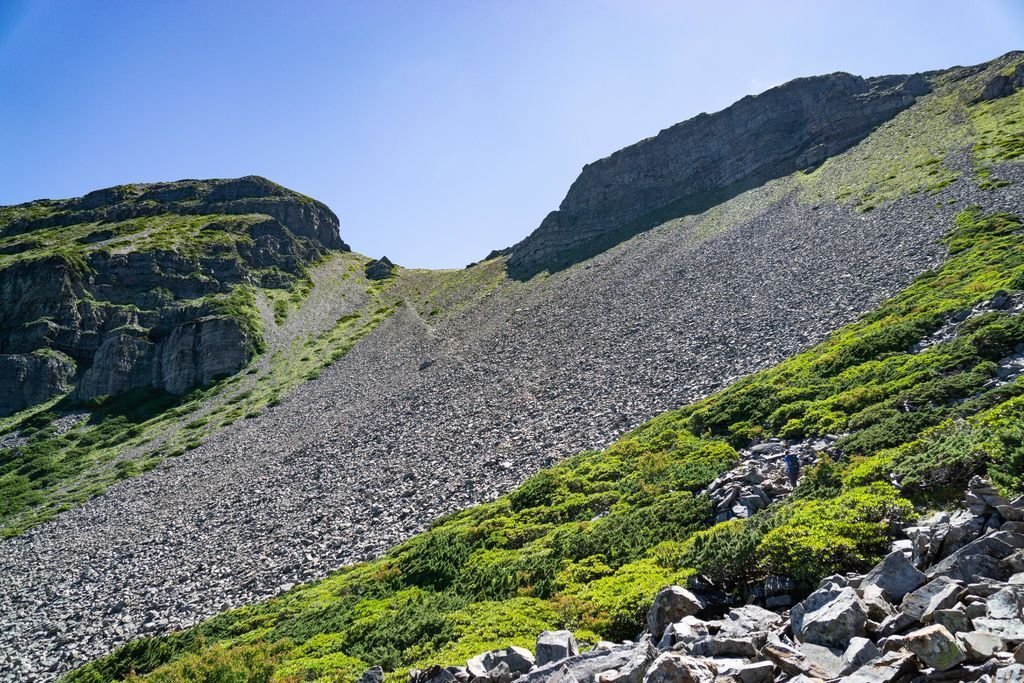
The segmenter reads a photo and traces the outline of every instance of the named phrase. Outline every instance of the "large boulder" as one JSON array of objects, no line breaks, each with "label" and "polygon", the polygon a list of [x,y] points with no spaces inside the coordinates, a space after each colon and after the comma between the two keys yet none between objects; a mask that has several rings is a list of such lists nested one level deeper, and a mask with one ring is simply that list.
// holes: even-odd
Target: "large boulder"
[{"label": "large boulder", "polygon": [[543,666],[550,663],[560,661],[579,654],[578,645],[572,633],[566,630],[558,631],[545,631],[541,633],[536,642],[536,666]]},{"label": "large boulder", "polygon": [[658,656],[651,665],[643,679],[643,683],[711,683],[717,678],[717,669],[712,662],[673,652],[667,652]]},{"label": "large boulder", "polygon": [[913,653],[928,667],[940,671],[945,671],[963,662],[966,658],[963,650],[954,635],[939,624],[922,628],[907,634],[904,641],[904,646]]},{"label": "large boulder", "polygon": [[854,589],[849,586],[840,590],[835,598],[815,610],[804,615],[799,633],[794,632],[803,641],[832,647],[845,648],[853,637],[864,635],[867,619],[865,609]]},{"label": "large boulder", "polygon": [[658,593],[648,613],[646,623],[647,630],[655,640],[659,640],[669,625],[678,622],[687,616],[695,615],[703,608],[703,604],[695,594],[680,586],[671,586]]},{"label": "large boulder", "polygon": [[909,561],[904,553],[897,551],[889,554],[874,568],[865,576],[861,584],[862,589],[868,585],[874,585],[879,587],[890,602],[899,602],[908,593],[918,588],[926,582],[926,576]]},{"label": "large boulder", "polygon": [[854,637],[842,655],[840,663],[840,675],[848,675],[866,664],[880,657],[881,653],[877,647],[871,640],[861,637]]},{"label": "large boulder", "polygon": [[364,272],[367,279],[372,280],[383,280],[393,276],[395,269],[395,265],[385,255],[381,259],[373,260],[366,263],[364,267]]}]

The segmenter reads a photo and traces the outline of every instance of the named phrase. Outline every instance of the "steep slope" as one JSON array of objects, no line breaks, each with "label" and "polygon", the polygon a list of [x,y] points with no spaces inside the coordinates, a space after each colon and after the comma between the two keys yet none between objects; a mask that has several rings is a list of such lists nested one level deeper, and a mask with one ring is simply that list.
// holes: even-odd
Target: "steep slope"
[{"label": "steep slope", "polygon": [[[672,220],[577,266],[523,283],[505,278],[501,258],[460,273],[399,272],[375,305],[400,307],[320,376],[260,415],[229,425],[200,446],[0,546],[0,614],[10,615],[0,643],[12,679],[46,679],[139,634],[157,633],[271,594],[355,560],[367,558],[423,528],[430,519],[505,492],[538,468],[580,449],[604,446],[645,419],[723,387],[730,379],[768,366],[820,340],[942,261],[955,216],[967,216],[954,241],[982,245],[994,272],[970,268],[963,290],[953,289],[935,315],[1015,285],[1015,222],[982,214],[1021,211],[1022,168],[1013,162],[1021,132],[1019,92],[976,105],[971,102],[1015,57],[979,69],[950,73],[917,103],[844,154],[831,158],[811,174],[787,175],[697,215]],[[457,658],[568,618],[551,599],[581,600],[578,617],[596,634],[628,631],[630,616],[616,616],[614,605],[629,605],[694,564],[653,567],[646,535],[630,546],[625,532],[651,517],[683,520],[677,531],[704,526],[704,508],[679,494],[680,481],[662,470],[682,464],[689,491],[730,461],[711,419],[712,441],[691,440],[681,430],[703,431],[686,411],[659,423],[680,437],[679,453],[664,444],[661,427],[607,456],[587,456],[565,465],[567,499],[523,499],[523,518],[506,521],[507,500],[460,515],[434,542],[424,536],[394,554],[412,559],[368,565],[274,603],[238,612],[179,637],[133,645],[105,667],[83,670],[83,680],[102,680],[158,665],[218,639],[225,642],[178,666],[271,660],[266,669],[312,678],[348,672],[378,661],[393,666]],[[823,428],[807,416],[841,421],[850,412],[827,414],[832,394],[850,378],[809,375],[771,402],[759,403],[763,383],[728,411],[722,430],[736,440]],[[602,540],[596,555],[552,558],[584,563],[567,580],[596,583],[590,594],[547,581],[550,554],[574,545],[578,537],[546,538],[562,524]],[[851,347],[869,367],[894,349],[858,347],[861,326],[812,353]],[[903,400],[901,385],[868,395],[879,421],[893,417],[886,402]],[[929,318],[894,340],[909,345],[943,322]],[[467,560],[460,554],[489,550],[490,538],[500,553]],[[983,367],[955,388],[975,391]],[[790,368],[768,378],[785,390]],[[544,581],[536,584],[530,568],[535,559]],[[689,467],[693,444],[702,464]],[[896,494],[887,490],[876,493],[885,504]],[[435,625],[438,640],[420,637]],[[1001,242],[981,244],[991,231]]]}]

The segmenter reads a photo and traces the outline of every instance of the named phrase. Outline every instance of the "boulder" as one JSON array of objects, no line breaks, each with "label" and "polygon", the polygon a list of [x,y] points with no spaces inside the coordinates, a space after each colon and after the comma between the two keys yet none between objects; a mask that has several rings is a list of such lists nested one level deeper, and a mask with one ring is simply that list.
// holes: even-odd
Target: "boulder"
[{"label": "boulder", "polygon": [[374,666],[364,672],[357,683],[383,683],[384,679],[384,670],[379,666]]},{"label": "boulder", "polygon": [[957,632],[971,631],[973,627],[962,606],[958,605],[962,609],[939,609],[931,613],[931,622],[942,626],[955,635]]},{"label": "boulder", "polygon": [[637,644],[630,656],[621,666],[614,670],[606,671],[596,676],[596,683],[640,683],[644,680],[645,674],[651,664],[659,654],[656,648],[652,646],[650,636],[645,636]]},{"label": "boulder", "polygon": [[661,640],[658,645],[659,649],[667,649],[678,643],[685,643],[690,642],[709,633],[708,624],[694,616],[686,616],[681,621],[673,624],[668,627],[663,635]]},{"label": "boulder", "polygon": [[975,662],[984,662],[990,659],[997,652],[1003,650],[1003,640],[998,636],[991,633],[976,631],[971,631],[956,634],[968,660]]},{"label": "boulder", "polygon": [[794,632],[801,640],[814,644],[845,648],[852,637],[864,635],[867,618],[864,607],[853,588],[847,587],[839,591],[835,598],[817,609],[804,615],[799,634],[794,627]]},{"label": "boulder", "polygon": [[713,663],[675,652],[668,652],[660,655],[654,660],[643,679],[643,683],[711,683],[717,678],[717,669]]},{"label": "boulder", "polygon": [[788,644],[783,642],[776,636],[770,635],[761,650],[761,655],[773,663],[786,674],[792,676],[804,674],[818,678],[825,678],[829,677],[829,672],[821,669],[802,652]]},{"label": "boulder", "polygon": [[738,683],[772,683],[775,677],[775,664],[770,661],[759,661],[750,663],[740,667],[732,677]]},{"label": "boulder", "polygon": [[774,630],[782,624],[782,617],[773,612],[755,605],[747,605],[737,608],[731,608],[725,618],[713,623],[718,627],[718,637],[745,637],[755,633],[766,633]]},{"label": "boulder", "polygon": [[954,635],[940,625],[932,625],[914,631],[906,635],[904,642],[905,647],[912,652],[928,667],[941,671],[949,669],[963,662],[966,658],[963,650]]},{"label": "boulder", "polygon": [[367,279],[372,280],[383,280],[393,276],[395,269],[395,265],[385,255],[380,259],[376,260],[372,260],[366,263],[364,267],[364,272]]},{"label": "boulder", "polygon": [[866,638],[860,637],[853,637],[842,656],[840,662],[840,675],[847,675],[858,669],[864,665],[880,657],[882,653],[878,649],[875,644]]},{"label": "boulder", "polygon": [[863,584],[857,591],[869,619],[876,622],[881,622],[895,613],[894,607],[886,597],[882,588],[874,584]]},{"label": "boulder", "polygon": [[545,631],[541,633],[536,642],[536,666],[542,666],[578,655],[579,653],[578,645],[572,633],[566,630],[558,631]]},{"label": "boulder", "polygon": [[889,554],[865,576],[861,584],[862,590],[865,586],[872,585],[879,587],[890,602],[900,602],[904,596],[922,586],[926,581],[926,576],[911,563],[903,552],[897,551]]},{"label": "boulder", "polygon": [[666,629],[670,624],[678,622],[685,617],[697,614],[703,607],[701,601],[691,592],[680,586],[671,586],[658,593],[648,613],[646,622],[647,630],[656,640],[660,639]]},{"label": "boulder", "polygon": [[489,674],[497,667],[504,664],[512,674],[521,674],[529,672],[534,666],[535,658],[529,650],[516,646],[511,646],[505,649],[492,651],[485,654],[483,662]]},{"label": "boulder", "polygon": [[1012,664],[1005,667],[999,668],[995,673],[994,679],[995,683],[1024,683],[1024,665],[1018,664]]},{"label": "boulder", "polygon": [[881,657],[862,666],[844,679],[844,683],[891,683],[899,680],[916,670],[915,656],[911,653],[904,650],[900,650],[885,654]]},{"label": "boulder", "polygon": [[[517,683],[550,683],[555,680],[564,683],[594,683],[601,674],[615,672],[629,663],[636,655],[638,644],[625,644],[599,643],[594,649],[559,662],[555,662],[537,667],[517,680]],[[650,643],[646,642],[644,646],[650,649]]]},{"label": "boulder", "polygon": [[905,596],[900,606],[900,611],[905,618],[909,618],[915,621],[921,621],[925,614],[950,607],[957,603],[957,598],[962,589],[960,582],[941,575],[923,586]]}]

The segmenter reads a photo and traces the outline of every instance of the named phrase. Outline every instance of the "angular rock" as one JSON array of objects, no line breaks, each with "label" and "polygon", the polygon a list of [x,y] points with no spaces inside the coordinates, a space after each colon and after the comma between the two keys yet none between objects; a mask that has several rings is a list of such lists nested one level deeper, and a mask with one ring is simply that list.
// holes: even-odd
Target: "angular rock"
[{"label": "angular rock", "polygon": [[892,683],[899,680],[916,669],[915,657],[912,653],[902,650],[886,653],[881,657],[862,666],[844,679],[844,683]]},{"label": "angular rock", "polygon": [[665,631],[661,639],[658,644],[658,648],[662,650],[668,649],[679,643],[688,643],[708,634],[708,625],[701,620],[693,616],[686,616],[681,621],[670,625]]},{"label": "angular rock", "polygon": [[949,669],[963,662],[966,658],[963,650],[954,635],[939,624],[922,628],[907,634],[904,642],[907,649],[915,654],[926,666],[942,671]]},{"label": "angular rock", "polygon": [[578,655],[579,651],[577,643],[572,633],[566,630],[558,631],[543,631],[537,639],[536,648],[536,666],[542,666]]},{"label": "angular rock", "polygon": [[917,621],[921,621],[925,614],[936,610],[951,607],[957,602],[957,598],[962,589],[960,582],[942,576],[932,580],[920,588],[905,596],[900,606],[900,611],[904,617]]},{"label": "angular rock", "polygon": [[379,666],[374,666],[364,672],[358,683],[383,683],[384,679],[384,670]]},{"label": "angular rock", "polygon": [[617,669],[603,672],[596,677],[596,683],[640,683],[644,680],[645,674],[659,653],[652,644],[649,636],[645,636],[637,643],[628,659]]},{"label": "angular rock", "polygon": [[786,674],[793,676],[804,674],[818,678],[828,678],[829,672],[821,669],[804,654],[797,649],[783,642],[776,636],[770,635],[761,650],[761,655],[775,664]]},{"label": "angular rock", "polygon": [[842,589],[834,599],[812,612],[804,615],[799,633],[794,632],[803,641],[815,644],[845,648],[852,637],[864,635],[867,620],[864,607],[853,588],[848,587]]},{"label": "angular rock", "polygon": [[389,278],[394,274],[395,266],[385,255],[381,259],[373,260],[366,263],[364,267],[364,272],[367,279],[372,280],[383,280]]},{"label": "angular rock", "polygon": [[840,659],[839,672],[840,675],[847,675],[858,669],[864,665],[882,656],[882,654],[875,644],[866,638],[860,637],[854,637]]},{"label": "angular rock", "polygon": [[967,657],[970,661],[979,663],[989,660],[995,653],[1004,649],[1002,638],[994,634],[978,631],[970,631],[956,634]]},{"label": "angular rock", "polygon": [[931,613],[931,622],[942,626],[955,635],[960,632],[970,631],[974,628],[964,609],[939,609]]},{"label": "angular rock", "polygon": [[648,613],[646,624],[647,630],[656,640],[661,638],[665,630],[669,625],[680,621],[685,617],[697,614],[703,607],[697,596],[681,586],[671,586],[662,590],[656,597],[653,604]]},{"label": "angular rock", "polygon": [[775,677],[775,664],[769,661],[761,661],[747,664],[739,668],[733,677],[738,683],[771,683]]},{"label": "angular rock", "polygon": [[643,683],[712,683],[717,675],[717,669],[712,662],[673,652],[668,652],[660,655],[654,660],[643,679]]},{"label": "angular rock", "polygon": [[911,563],[903,552],[897,551],[889,554],[865,576],[861,585],[862,590],[866,585],[873,585],[881,588],[889,602],[900,602],[904,596],[922,586],[926,581],[926,576]]}]

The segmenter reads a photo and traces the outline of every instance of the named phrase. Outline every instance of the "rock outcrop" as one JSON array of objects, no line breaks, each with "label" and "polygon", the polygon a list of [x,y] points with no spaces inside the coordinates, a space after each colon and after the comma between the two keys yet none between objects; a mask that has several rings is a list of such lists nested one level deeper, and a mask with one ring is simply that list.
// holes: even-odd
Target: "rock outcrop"
[{"label": "rock outcrop", "polygon": [[896,115],[932,89],[928,74],[863,78],[843,73],[797,79],[756,96],[748,96],[716,114],[702,114],[584,167],[557,211],[551,212],[531,235],[513,247],[508,263],[510,272],[524,277],[545,268],[559,268],[595,254],[672,216],[699,212],[738,192],[800,169],[812,167],[859,142],[880,124]]},{"label": "rock outcrop", "polygon": [[73,389],[75,397],[86,399],[120,394],[136,389],[153,388],[179,394],[244,368],[261,343],[253,311],[238,287],[289,287],[306,265],[331,249],[348,250],[338,233],[338,219],[325,205],[255,176],[235,180],[188,181],[109,188],[73,200],[44,200],[2,209],[0,219],[0,381],[16,389],[0,396],[0,415],[7,415]]}]

